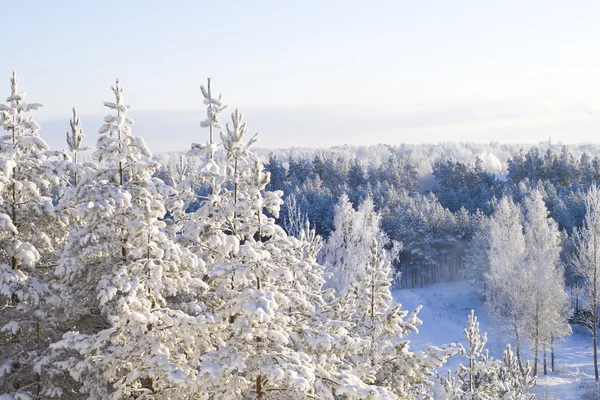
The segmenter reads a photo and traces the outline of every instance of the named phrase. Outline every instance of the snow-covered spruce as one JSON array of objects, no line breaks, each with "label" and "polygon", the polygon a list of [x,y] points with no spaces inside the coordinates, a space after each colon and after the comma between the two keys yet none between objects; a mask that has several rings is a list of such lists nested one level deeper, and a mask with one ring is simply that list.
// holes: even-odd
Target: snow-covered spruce
[{"label": "snow-covered spruce", "polygon": [[100,163],[95,171],[91,170],[79,177],[77,185],[68,196],[72,218],[79,222],[72,230],[56,271],[59,278],[63,309],[74,329],[52,345],[53,353],[46,361],[48,365],[64,369],[80,384],[74,389],[90,399],[119,399],[127,397],[190,399],[198,394],[194,381],[198,370],[192,360],[198,360],[203,347],[203,310],[194,301],[195,295],[206,287],[200,278],[204,272],[202,263],[186,249],[171,241],[165,233],[165,197],[174,194],[163,182],[150,176],[157,167],[142,139],[131,135],[132,119],[127,116],[130,107],[123,102],[123,88],[118,80],[112,89],[117,101],[104,104],[115,113],[105,117],[94,155]]}]

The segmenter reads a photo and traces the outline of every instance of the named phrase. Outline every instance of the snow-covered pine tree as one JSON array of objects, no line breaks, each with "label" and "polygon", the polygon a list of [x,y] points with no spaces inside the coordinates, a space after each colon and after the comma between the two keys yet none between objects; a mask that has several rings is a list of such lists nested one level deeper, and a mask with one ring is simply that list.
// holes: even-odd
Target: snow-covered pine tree
[{"label": "snow-covered pine tree", "polygon": [[598,345],[598,325],[600,321],[599,315],[600,299],[600,191],[597,186],[592,185],[587,194],[585,200],[586,212],[583,227],[574,229],[574,240],[576,251],[572,264],[577,275],[581,278],[583,283],[582,298],[589,308],[591,314],[591,318],[588,325],[592,333],[594,365],[595,381],[599,380],[597,349]]},{"label": "snow-covered pine tree", "polygon": [[0,138],[0,392],[18,398],[23,398],[51,396],[56,393],[47,373],[34,368],[35,363],[56,330],[56,321],[50,313],[48,283],[52,277],[51,265],[56,259],[54,249],[62,237],[62,226],[55,216],[49,187],[57,181],[50,172],[53,168],[46,154],[48,147],[38,133],[40,126],[27,114],[40,108],[41,104],[25,102],[25,92],[19,92],[19,79],[14,72],[11,81],[11,95],[6,99],[7,104],[0,104],[0,123],[9,134]]},{"label": "snow-covered pine tree", "polygon": [[112,89],[117,101],[103,103],[116,113],[105,117],[94,155],[100,163],[95,172],[89,172],[79,177],[77,186],[69,196],[73,218],[81,222],[72,230],[56,271],[59,278],[63,310],[74,329],[52,346],[54,353],[45,360],[45,366],[65,369],[80,385],[76,390],[92,399],[119,399],[128,397],[187,399],[200,395],[194,382],[197,372],[194,362],[204,350],[203,320],[201,307],[193,299],[206,286],[200,279],[204,273],[202,263],[186,249],[170,240],[165,231],[164,198],[174,193],[160,180],[151,176],[157,167],[142,139],[131,135],[132,119],[127,115],[130,107],[123,102],[123,88],[118,79]]},{"label": "snow-covered pine tree", "polygon": [[52,212],[51,199],[44,196],[44,191],[49,188],[50,183],[45,173],[44,166],[45,158],[43,152],[49,148],[38,133],[39,126],[32,118],[27,116],[28,112],[41,108],[41,104],[25,102],[25,92],[19,92],[17,76],[14,72],[11,81],[11,95],[7,99],[7,105],[0,104],[2,126],[9,134],[1,138],[0,148],[3,159],[3,171],[5,175],[4,193],[1,198],[4,206],[3,212],[10,218],[18,232],[14,237],[11,244],[6,243],[2,247],[12,269],[17,271],[21,266],[32,267],[38,260],[33,249],[28,251],[27,247],[36,246],[40,252],[44,248],[50,250],[50,241],[45,233],[36,226],[37,220],[45,213]]},{"label": "snow-covered pine tree", "polygon": [[400,399],[422,399],[431,396],[430,389],[433,383],[429,378],[434,375],[434,370],[442,366],[450,356],[456,353],[454,346],[430,347],[423,352],[414,352],[409,349],[409,341],[403,339],[409,332],[418,333],[417,327],[423,322],[418,319],[419,307],[411,313],[401,309],[401,305],[395,304],[391,293],[392,279],[391,256],[385,249],[379,247],[378,241],[374,238],[371,250],[372,256],[363,276],[356,276],[357,280],[352,285],[355,289],[356,298],[355,302],[356,308],[351,320],[355,325],[356,333],[361,337],[368,338],[369,344],[364,353],[366,366],[375,377],[375,383],[387,388]]},{"label": "snow-covered pine tree", "polygon": [[482,399],[492,399],[497,393],[496,387],[497,377],[497,363],[493,362],[488,353],[484,348],[487,341],[487,334],[480,335],[479,324],[473,310],[472,310],[469,316],[465,336],[469,348],[465,348],[461,343],[459,346],[459,353],[468,360],[467,365],[460,364],[454,374],[448,371],[448,378],[440,377],[440,380],[446,392],[448,399],[457,400],[461,400],[465,398]]},{"label": "snow-covered pine tree", "polygon": [[[209,328],[210,336],[216,339],[214,350],[203,355],[200,367],[201,380],[204,390],[219,398],[301,398],[314,391],[315,373],[311,357],[307,353],[292,346],[291,333],[300,327],[292,323],[297,319],[290,316],[291,312],[301,312],[297,307],[314,307],[305,299],[295,299],[305,288],[292,289],[294,281],[290,262],[294,262],[293,245],[283,230],[264,214],[263,207],[276,216],[281,202],[280,193],[262,192],[268,182],[269,176],[263,173],[261,161],[248,150],[254,139],[244,142],[247,129],[238,110],[232,114],[232,124],[221,136],[227,159],[221,169],[224,173],[223,185],[212,187],[211,199],[202,203],[198,211],[202,212],[207,208],[220,217],[213,219],[220,225],[219,230],[212,230],[216,235],[209,242],[212,251],[220,254],[210,265],[207,282],[215,294],[208,308],[214,311],[215,323]],[[220,243],[215,241],[220,236]]]},{"label": "snow-covered pine tree", "polygon": [[[219,189],[225,182],[225,175],[224,166],[217,164],[214,159],[217,148],[214,138],[214,129],[223,129],[220,120],[221,114],[227,107],[222,100],[222,95],[213,98],[210,77],[206,89],[202,84],[200,88],[203,94],[206,107],[206,119],[201,122],[200,127],[209,128],[209,139],[205,144],[192,142],[191,149],[186,155],[187,162],[191,165],[180,175],[177,187],[180,195],[168,201],[168,208],[177,221],[177,226],[181,229],[178,233],[178,239],[189,245],[194,252],[201,253],[200,247],[207,244],[200,241],[200,235],[205,239],[214,233],[219,231],[221,222],[212,221],[205,224],[204,221],[210,220],[209,215],[213,215],[211,210],[204,216],[201,211],[193,212],[198,208],[198,204],[210,194]],[[206,232],[205,229],[211,229],[214,222],[217,226],[210,232]]]},{"label": "snow-covered pine tree", "polygon": [[[201,198],[197,208],[192,212],[186,203],[178,209],[191,211],[175,215],[180,227],[178,237],[206,263],[207,273],[204,279],[210,290],[202,299],[206,304],[207,315],[213,322],[207,325],[206,334],[214,348],[201,357],[199,382],[202,390],[212,398],[247,399],[321,398],[326,399],[394,398],[386,389],[368,384],[353,373],[351,364],[346,361],[365,344],[364,340],[352,336],[347,332],[348,323],[329,319],[328,306],[321,288],[323,284],[322,267],[314,260],[321,243],[313,231],[304,230],[298,238],[289,237],[275,222],[282,202],[281,193],[265,191],[270,175],[264,172],[262,162],[251,150],[256,135],[246,141],[247,127],[239,110],[232,113],[232,122],[221,135],[224,155],[214,153],[215,143],[205,146],[194,144],[189,154],[203,157],[197,173],[185,180],[181,186],[187,185],[187,202]],[[208,121],[215,121],[214,110],[209,110]]]},{"label": "snow-covered pine tree", "polygon": [[542,195],[539,190],[535,190],[524,199],[525,224],[524,222],[525,253],[524,270],[528,289],[526,294],[530,303],[526,326],[528,339],[534,352],[533,374],[537,376],[539,352],[543,351],[543,360],[544,374],[547,374],[546,353],[551,347],[551,342],[570,333],[571,329],[567,322],[569,307],[569,299],[564,286],[564,271],[560,261],[561,239],[557,224],[548,214]]},{"label": "snow-covered pine tree", "polygon": [[500,363],[497,374],[501,393],[503,399],[512,400],[532,400],[535,395],[526,393],[527,389],[535,385],[536,381],[536,377],[532,372],[531,364],[528,362],[522,367],[513,352],[509,343],[503,353],[503,358]]},{"label": "snow-covered pine tree", "polygon": [[524,332],[530,304],[527,280],[523,263],[525,258],[525,238],[523,233],[522,216],[520,207],[507,197],[503,197],[498,203],[494,212],[490,219],[489,246],[488,256],[489,260],[489,271],[486,275],[486,305],[494,317],[504,324],[515,337],[517,359],[521,362],[521,344],[524,339]]},{"label": "snow-covered pine tree", "polygon": [[469,361],[466,365],[460,364],[454,373],[448,371],[447,377],[443,377],[438,374],[438,378],[445,392],[445,398],[449,400],[461,400],[465,399],[482,400],[502,399],[519,400],[531,400],[534,396],[525,393],[527,389],[535,384],[535,377],[531,373],[531,367],[528,363],[521,369],[518,361],[515,357],[509,344],[504,352],[502,360],[494,360],[484,348],[487,341],[486,332],[481,336],[477,319],[472,309],[469,316],[465,336],[469,348],[459,345],[459,353]]}]

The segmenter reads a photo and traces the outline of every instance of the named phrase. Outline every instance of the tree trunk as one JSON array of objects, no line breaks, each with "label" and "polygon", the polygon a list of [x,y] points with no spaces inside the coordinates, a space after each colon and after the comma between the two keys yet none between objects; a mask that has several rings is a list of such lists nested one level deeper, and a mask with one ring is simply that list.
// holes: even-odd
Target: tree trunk
[{"label": "tree trunk", "polygon": [[595,379],[597,383],[599,379],[598,367],[597,346],[597,326],[596,319],[595,314],[593,320],[594,325],[592,329],[593,337],[593,347],[594,369]]},{"label": "tree trunk", "polygon": [[[119,178],[120,186],[123,186],[124,180],[123,175],[123,166],[121,160],[119,163]],[[121,254],[124,261],[127,259],[127,250],[124,242],[122,245],[121,250]]]},{"label": "tree trunk", "polygon": [[553,373],[555,372],[554,361],[555,357],[554,350],[554,339],[552,335],[551,338],[551,368]]},{"label": "tree trunk", "polygon": [[522,361],[521,363],[520,344],[520,338],[518,329],[516,325],[514,327],[515,331],[516,351],[517,360],[518,362],[520,371],[523,372]]},{"label": "tree trunk", "polygon": [[[18,224],[16,218],[16,184],[15,180],[16,166],[13,170],[13,177],[12,192],[11,217],[13,225],[18,229]],[[11,261],[11,265],[13,270],[15,270],[18,268],[16,255],[15,257],[13,254]],[[17,234],[13,232],[13,237],[15,237],[16,239]]]},{"label": "tree trunk", "polygon": [[77,151],[74,151],[74,162],[76,165],[75,164],[74,181],[74,185],[76,188],[77,184]]},{"label": "tree trunk", "polygon": [[546,348],[544,348],[543,357],[543,371],[544,375],[547,375],[547,352]]},{"label": "tree trunk", "polygon": [[[17,170],[16,165],[13,169],[12,184],[12,194],[11,215],[12,222],[18,231],[19,228],[17,220],[16,211],[16,174]],[[11,262],[11,266],[13,270],[18,269],[17,260],[16,256],[12,256]],[[16,143],[16,133],[14,125],[12,128],[12,140],[13,148]],[[16,237],[17,233],[16,235],[13,231],[13,237]]]},{"label": "tree trunk", "polygon": [[[374,272],[371,275],[371,284],[370,309],[370,313],[371,325],[374,321],[375,291],[375,281]],[[371,326],[371,348],[370,352],[371,364],[373,367],[375,364],[375,355],[374,357],[375,349],[375,336],[374,338],[375,330],[375,326]]]},{"label": "tree trunk", "polygon": [[[209,137],[209,141],[212,146],[213,142],[213,129],[212,122],[209,126],[209,131],[210,135]],[[207,87],[208,95],[211,99],[212,98],[211,89],[211,78],[207,78],[207,83],[208,81]],[[211,150],[210,154],[210,158],[211,160],[213,159],[213,155]]]},{"label": "tree trunk", "polygon": [[575,312],[576,314],[579,313],[579,296],[578,281],[576,278],[575,285],[576,291],[575,289],[576,294],[575,297],[576,301],[575,308]]},{"label": "tree trunk", "polygon": [[469,359],[469,384],[470,392],[473,393],[474,391],[474,382],[473,375],[474,363],[472,351],[471,349],[471,353]]},{"label": "tree trunk", "polygon": [[538,367],[539,347],[539,306],[538,301],[539,297],[538,295],[536,300],[535,315],[535,327],[534,354],[534,365],[533,376],[537,376]]},{"label": "tree trunk", "polygon": [[[37,351],[41,351],[40,330],[40,323],[38,318],[36,318],[36,331]],[[37,387],[37,400],[39,400],[42,398],[41,395],[42,390],[41,379],[41,375],[40,373],[36,373]]]},{"label": "tree trunk", "polygon": [[234,161],[234,204],[237,204],[238,196],[238,187],[237,176],[238,162],[237,157]]},{"label": "tree trunk", "polygon": [[595,379],[597,383],[599,379],[598,369],[597,354],[597,342],[598,320],[597,314],[598,308],[597,278],[598,268],[598,256],[596,251],[597,247],[597,235],[594,235],[594,259],[595,263],[593,272],[592,289],[591,297],[592,305],[591,303],[592,322],[593,350],[594,367]]},{"label": "tree trunk", "polygon": [[257,400],[262,400],[263,396],[262,385],[262,379],[260,375],[256,377],[256,396]]},{"label": "tree trunk", "polygon": [[[258,375],[256,379],[256,388],[257,400],[262,400],[263,396],[262,385],[262,379],[261,375]],[[257,290],[261,290],[261,286],[260,277],[257,276],[257,282],[256,280]],[[257,338],[257,342],[261,342],[261,338]]]}]

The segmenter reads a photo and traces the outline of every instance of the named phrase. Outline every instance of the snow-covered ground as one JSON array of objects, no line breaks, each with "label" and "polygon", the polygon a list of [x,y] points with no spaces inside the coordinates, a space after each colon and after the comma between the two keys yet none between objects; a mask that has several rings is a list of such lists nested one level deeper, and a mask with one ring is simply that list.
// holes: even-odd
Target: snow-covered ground
[{"label": "snow-covered ground", "polygon": [[[419,328],[419,333],[409,335],[413,348],[421,349],[431,345],[438,345],[461,342],[465,345],[464,330],[470,310],[474,309],[480,323],[480,331],[489,333],[486,347],[494,358],[500,358],[507,342],[505,337],[484,309],[482,297],[478,296],[471,284],[463,281],[435,284],[422,289],[402,289],[394,292],[395,299],[406,309],[411,310],[421,304],[423,307],[418,317],[424,322]],[[583,393],[582,385],[589,385],[593,379],[592,336],[583,328],[574,326],[574,333],[556,345],[555,372],[549,371],[547,376],[540,375],[536,386],[533,390],[537,399],[557,399],[561,400],[582,399]],[[454,369],[462,360],[460,356],[454,356],[441,372],[445,375],[448,368]],[[525,357],[531,357],[525,352]]]}]

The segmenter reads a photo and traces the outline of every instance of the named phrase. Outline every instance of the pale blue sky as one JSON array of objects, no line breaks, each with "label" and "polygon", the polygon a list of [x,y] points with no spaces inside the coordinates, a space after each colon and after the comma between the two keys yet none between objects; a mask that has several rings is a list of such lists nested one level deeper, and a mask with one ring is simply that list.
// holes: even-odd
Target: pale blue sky
[{"label": "pale blue sky", "polygon": [[203,114],[199,86],[211,75],[216,90],[223,92],[226,102],[245,111],[251,129],[262,132],[261,146],[326,146],[345,143],[437,142],[443,140],[538,142],[550,135],[564,142],[599,141],[600,125],[599,1],[234,1],[39,1],[0,2],[0,23],[2,27],[2,55],[0,59],[0,93],[8,95],[10,73],[16,68],[30,101],[42,102],[45,108],[36,115],[42,124],[42,134],[53,147],[61,147],[72,105],[79,107],[89,139],[94,139],[104,113],[102,102],[111,99],[110,86],[116,77],[121,78],[138,125],[134,133],[144,137],[153,151],[187,149],[190,140],[201,141],[204,134],[198,124]]}]

